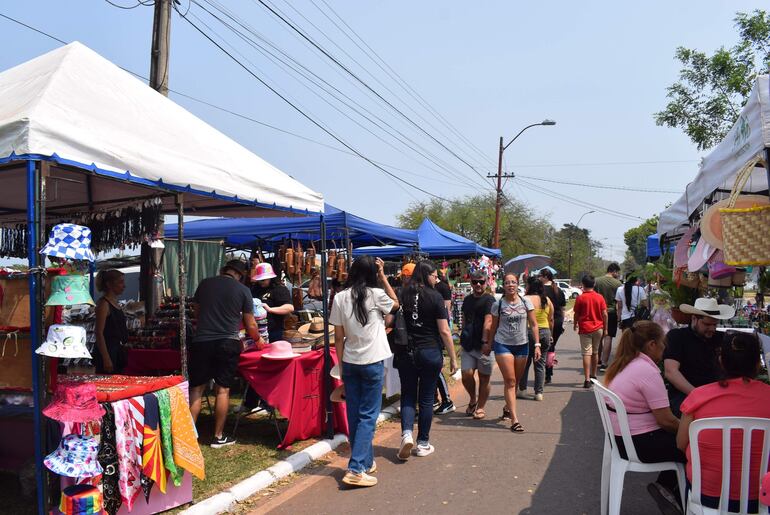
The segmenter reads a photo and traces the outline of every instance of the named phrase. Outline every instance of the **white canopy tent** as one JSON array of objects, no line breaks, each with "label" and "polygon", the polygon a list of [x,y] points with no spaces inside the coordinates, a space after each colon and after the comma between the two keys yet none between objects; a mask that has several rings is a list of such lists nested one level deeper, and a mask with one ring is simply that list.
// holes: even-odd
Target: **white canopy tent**
[{"label": "white canopy tent", "polygon": [[714,196],[727,197],[732,189],[738,172],[750,163],[757,163],[751,176],[742,189],[745,193],[765,191],[768,189],[768,179],[766,151],[770,146],[770,85],[767,74],[757,78],[753,90],[736,123],[724,139],[703,161],[699,172],[678,200],[660,214],[658,229],[659,236],[680,234],[692,215],[702,208],[704,201],[720,200]]},{"label": "white canopy tent", "polygon": [[[55,196],[48,195],[48,208],[58,213],[57,206],[79,206],[140,197],[144,186],[185,193],[185,207],[199,214],[213,214],[242,205],[238,216],[270,216],[270,211],[323,212],[322,194],[314,192],[82,44],[75,42],[0,73],[0,163],[10,163],[0,171],[4,184],[24,183],[24,167],[18,165],[19,161],[31,158],[50,162],[52,170],[48,178],[61,179]],[[25,212],[25,197],[21,195],[0,200],[0,215]],[[74,168],[92,172],[93,179],[88,186],[66,172]],[[173,210],[173,197],[166,197],[166,207]]]}]

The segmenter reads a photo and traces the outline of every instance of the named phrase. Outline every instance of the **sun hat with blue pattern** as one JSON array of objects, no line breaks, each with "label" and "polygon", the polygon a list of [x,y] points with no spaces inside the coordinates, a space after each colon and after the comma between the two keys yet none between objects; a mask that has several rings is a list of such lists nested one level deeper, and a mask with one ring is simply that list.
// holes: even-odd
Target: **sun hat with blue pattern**
[{"label": "sun hat with blue pattern", "polygon": [[75,260],[87,260],[92,262],[96,259],[90,247],[92,238],[91,234],[91,230],[87,227],[69,223],[62,223],[54,226],[50,233],[48,241],[46,245],[39,253],[52,257]]}]

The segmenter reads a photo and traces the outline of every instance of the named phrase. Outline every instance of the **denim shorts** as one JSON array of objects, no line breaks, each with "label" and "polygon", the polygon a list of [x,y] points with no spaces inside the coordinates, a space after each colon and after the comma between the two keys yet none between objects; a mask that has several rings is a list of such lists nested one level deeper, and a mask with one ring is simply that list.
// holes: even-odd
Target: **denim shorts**
[{"label": "denim shorts", "polygon": [[529,344],[513,345],[506,345],[495,341],[494,344],[494,352],[496,355],[513,354],[514,357],[519,358],[524,358],[528,357],[529,353]]}]

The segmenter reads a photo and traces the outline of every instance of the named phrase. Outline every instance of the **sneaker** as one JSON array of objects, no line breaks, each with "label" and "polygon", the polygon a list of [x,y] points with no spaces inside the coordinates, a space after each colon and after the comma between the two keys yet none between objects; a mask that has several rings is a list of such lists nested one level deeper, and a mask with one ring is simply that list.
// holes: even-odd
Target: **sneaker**
[{"label": "sneaker", "polygon": [[537,401],[543,401],[544,398],[542,393],[537,393],[536,395],[535,393],[534,400]]},{"label": "sneaker", "polygon": [[587,381],[584,381],[583,386],[584,389],[587,389],[591,388],[592,384],[589,380],[585,380]]},{"label": "sneaker", "polygon": [[373,461],[372,466],[365,472],[368,474],[374,474],[377,470],[377,465],[375,461]]},{"label": "sneaker", "polygon": [[359,473],[355,473],[349,470],[345,475],[342,480],[343,483],[353,486],[362,487],[368,487],[375,486],[378,481],[376,477],[371,476],[365,472]]},{"label": "sneaker", "polygon": [[545,379],[545,384],[551,384],[552,382],[552,377],[550,376],[546,376]]},{"label": "sneaker", "polygon": [[683,512],[676,497],[667,489],[662,485],[656,482],[652,482],[647,485],[647,489],[653,499],[654,499],[662,514],[667,515],[681,515]]},{"label": "sneaker", "polygon": [[603,364],[599,364],[598,369],[598,370],[602,372],[606,371],[608,367],[607,365],[602,363]]},{"label": "sneaker", "polygon": [[517,399],[525,399],[526,397],[525,390],[519,389],[517,389],[516,396]]},{"label": "sneaker", "polygon": [[431,444],[428,443],[424,444],[419,444],[414,454],[419,457],[424,457],[429,455],[433,453],[435,449]]},{"label": "sneaker", "polygon": [[414,446],[414,442],[411,434],[406,434],[402,436],[401,443],[399,450],[397,455],[400,460],[405,461],[408,459]]},{"label": "sneaker", "polygon": [[441,404],[442,404],[441,401],[437,400],[434,400],[433,408],[434,410],[438,409]]},{"label": "sneaker", "polygon": [[215,449],[235,444],[236,440],[232,437],[223,435],[223,436],[218,438],[214,437],[210,446]]},{"label": "sneaker", "polygon": [[446,403],[442,403],[435,409],[434,413],[437,415],[444,415],[455,411],[456,409],[454,404],[451,400]]}]

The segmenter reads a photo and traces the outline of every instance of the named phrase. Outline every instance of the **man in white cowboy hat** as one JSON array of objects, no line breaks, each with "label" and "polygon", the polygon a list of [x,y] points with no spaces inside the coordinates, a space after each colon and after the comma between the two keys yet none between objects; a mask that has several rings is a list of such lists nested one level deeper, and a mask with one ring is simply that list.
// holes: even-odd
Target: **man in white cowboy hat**
[{"label": "man in white cowboy hat", "polygon": [[680,311],[693,316],[689,327],[674,329],[668,332],[666,338],[667,345],[663,355],[664,363],[664,375],[669,384],[669,397],[672,410],[676,416],[681,416],[680,405],[689,393],[695,388],[718,380],[720,367],[718,361],[718,355],[723,336],[716,329],[720,320],[727,320],[735,316],[735,309],[729,306],[718,304],[715,298],[698,298],[694,305],[680,304]]}]

